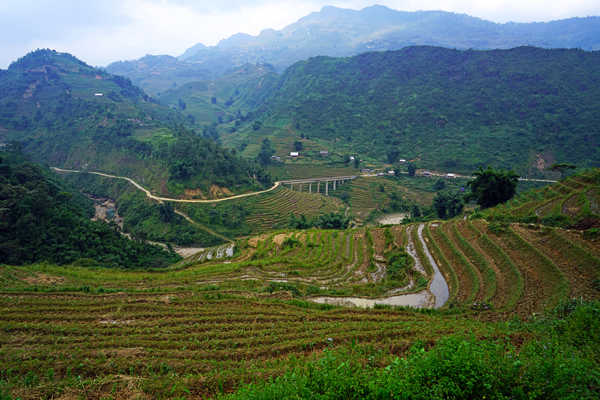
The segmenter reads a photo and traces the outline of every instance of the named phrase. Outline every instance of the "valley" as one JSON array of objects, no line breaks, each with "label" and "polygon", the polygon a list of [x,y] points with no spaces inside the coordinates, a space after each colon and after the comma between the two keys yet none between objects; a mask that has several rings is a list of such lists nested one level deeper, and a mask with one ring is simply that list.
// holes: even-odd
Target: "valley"
[{"label": "valley", "polygon": [[[301,8],[315,11],[280,29],[265,29],[254,35],[239,33],[206,46],[196,40],[240,28],[261,11],[257,25],[271,20],[274,4],[125,1],[109,6],[101,2],[64,8],[66,3],[35,6],[45,12],[44,22],[23,4],[12,3],[2,15],[20,11],[39,26],[39,34],[30,34],[29,24],[8,35],[18,49],[26,43],[69,43],[89,47],[120,61],[94,66],[63,50],[32,49],[0,71],[0,400],[75,399],[436,399],[593,400],[600,396],[600,16],[587,16],[535,22],[496,22],[448,11],[397,11],[377,4],[358,10],[311,4],[279,4],[291,16]],[[73,21],[52,35],[48,26],[62,24],[67,14]],[[155,53],[161,49],[181,49],[189,48],[179,56]],[[505,15],[520,16],[507,6]]]}]

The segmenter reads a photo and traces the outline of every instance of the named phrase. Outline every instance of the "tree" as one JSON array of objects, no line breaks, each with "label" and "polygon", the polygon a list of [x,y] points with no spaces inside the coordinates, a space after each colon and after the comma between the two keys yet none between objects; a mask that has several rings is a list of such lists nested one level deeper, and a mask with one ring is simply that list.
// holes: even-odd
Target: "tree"
[{"label": "tree", "polygon": [[259,153],[257,158],[259,163],[264,166],[264,165],[268,165],[271,161],[271,157],[274,153],[275,155],[275,151],[272,147],[271,142],[268,138],[265,138],[262,143],[260,152]]},{"label": "tree", "polygon": [[563,178],[568,170],[573,170],[577,168],[574,164],[564,163],[556,163],[551,166],[548,168],[552,171],[561,173],[561,178]]},{"label": "tree", "polygon": [[413,204],[411,208],[411,214],[412,218],[416,218],[421,217],[422,214],[419,206],[415,204]]},{"label": "tree", "polygon": [[447,191],[442,192],[438,192],[434,200],[433,206],[439,218],[451,218],[461,213],[464,207],[464,204],[462,196],[459,193]]},{"label": "tree", "polygon": [[358,157],[356,156],[355,156],[353,164],[354,164],[354,168],[358,169],[360,165],[360,161]]},{"label": "tree", "polygon": [[443,179],[439,179],[434,183],[433,188],[435,191],[439,191],[445,189],[446,185],[445,181]]},{"label": "tree", "polygon": [[175,215],[174,209],[172,203],[168,202],[163,203],[159,204],[159,216],[162,222],[168,222],[172,221],[172,220]]},{"label": "tree", "polygon": [[258,121],[255,121],[252,126],[252,127],[254,131],[258,131],[262,126],[262,122]]},{"label": "tree", "polygon": [[399,159],[400,153],[398,150],[394,149],[387,152],[387,159],[389,164],[394,164]]},{"label": "tree", "polygon": [[408,174],[409,176],[414,177],[416,172],[417,167],[416,166],[414,163],[410,162],[407,164],[407,168]]},{"label": "tree", "polygon": [[303,143],[300,141],[295,141],[294,144],[294,149],[299,152],[300,151],[303,149]]},{"label": "tree", "polygon": [[485,170],[481,169],[474,174],[475,178],[467,184],[471,189],[471,193],[467,199],[473,199],[483,208],[488,208],[507,201],[513,197],[516,192],[516,188],[518,183],[518,176],[514,171],[496,170],[489,167]]}]

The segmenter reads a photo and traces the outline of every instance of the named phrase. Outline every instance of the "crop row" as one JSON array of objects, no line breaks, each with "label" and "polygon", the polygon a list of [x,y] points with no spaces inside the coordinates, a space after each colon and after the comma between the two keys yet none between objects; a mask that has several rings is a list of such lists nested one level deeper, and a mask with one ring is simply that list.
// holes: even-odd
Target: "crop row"
[{"label": "crop row", "polygon": [[600,276],[600,258],[580,239],[571,237],[569,232],[557,228],[517,225],[507,225],[492,229],[484,220],[466,221],[453,220],[442,224],[430,223],[425,230],[428,244],[448,282],[450,290],[450,303],[469,305],[474,302],[488,303],[498,311],[514,311],[525,314],[542,311],[569,297],[597,298],[597,283]]}]

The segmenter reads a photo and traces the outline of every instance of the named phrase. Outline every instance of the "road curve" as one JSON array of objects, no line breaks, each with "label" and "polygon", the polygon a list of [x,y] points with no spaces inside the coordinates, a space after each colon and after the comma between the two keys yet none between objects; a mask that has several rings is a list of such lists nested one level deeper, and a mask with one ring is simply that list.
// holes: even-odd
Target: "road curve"
[{"label": "road curve", "polygon": [[215,203],[263,194],[274,190],[281,185],[280,181],[275,182],[271,188],[261,191],[242,194],[219,199],[206,200],[196,199],[180,199],[156,196],[154,195],[148,190],[130,178],[126,177],[107,174],[99,172],[74,170],[63,169],[55,167],[50,167],[55,171],[63,173],[88,173],[110,178],[126,180],[138,189],[144,192],[148,198],[158,201],[165,201],[183,203]]}]

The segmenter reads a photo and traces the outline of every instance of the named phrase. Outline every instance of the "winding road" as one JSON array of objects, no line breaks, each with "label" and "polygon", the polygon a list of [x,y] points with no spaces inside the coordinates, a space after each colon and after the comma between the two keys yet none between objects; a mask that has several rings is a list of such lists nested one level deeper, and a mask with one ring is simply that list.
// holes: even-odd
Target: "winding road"
[{"label": "winding road", "polygon": [[74,170],[63,169],[55,167],[50,168],[61,173],[87,173],[110,178],[127,180],[138,189],[144,192],[148,198],[158,201],[165,201],[183,203],[206,203],[208,204],[226,201],[263,194],[274,190],[281,185],[282,182],[278,181],[270,188],[265,190],[237,195],[219,199],[206,200],[196,199],[180,199],[157,196],[154,195],[148,190],[130,178],[121,176],[117,176],[99,172]]},{"label": "winding road", "polygon": [[[153,195],[151,192],[129,177],[119,176],[93,171],[87,171],[64,169],[56,167],[51,167],[54,171],[62,173],[87,173],[110,178],[126,180],[138,189],[144,192],[148,198],[158,201],[165,201],[181,203],[200,203],[209,204],[223,202],[248,197],[255,196],[273,191],[283,184],[289,183],[293,184],[312,181],[322,179],[326,179],[330,180],[337,179],[341,180],[351,178],[347,176],[320,178],[301,179],[285,181],[276,181],[272,187],[265,190],[241,194],[223,198],[206,200],[200,199],[181,199],[164,197]],[[539,179],[518,178],[521,181],[525,181],[551,183],[555,183],[558,181]],[[455,177],[462,178],[476,178],[456,174]],[[360,177],[374,177],[379,175],[370,175],[364,174]],[[432,174],[435,176],[445,177],[448,175],[440,174]]]}]

